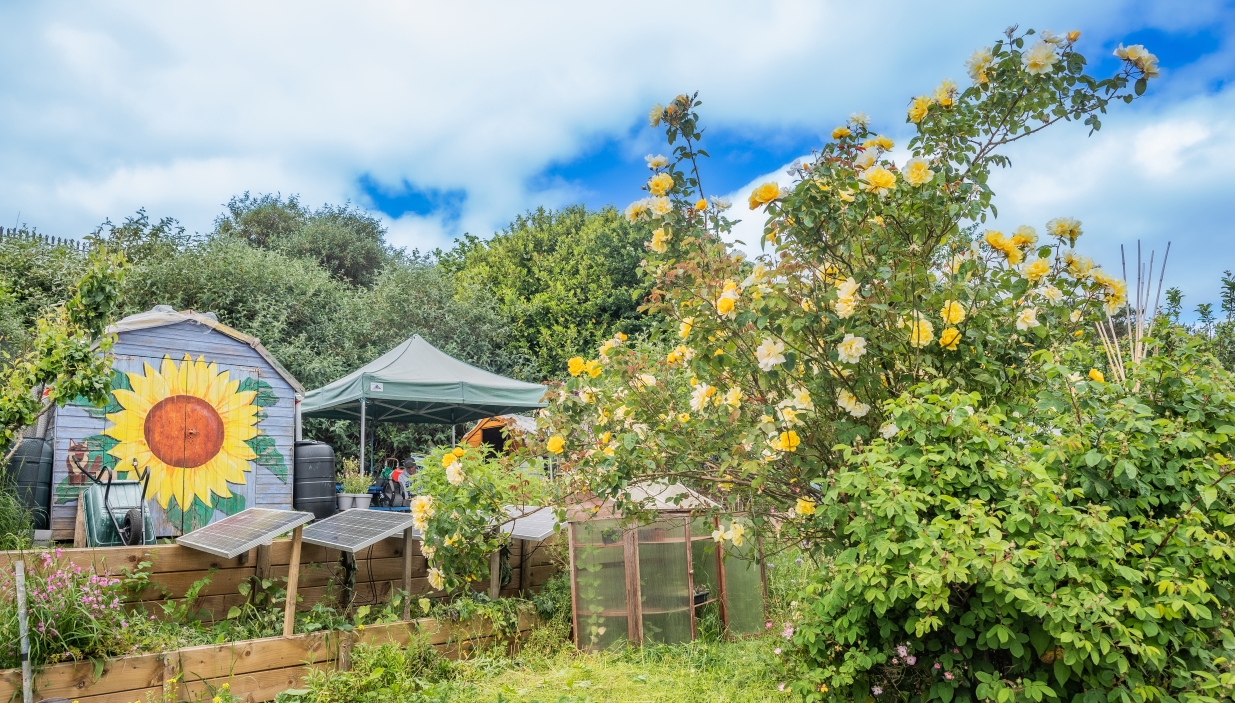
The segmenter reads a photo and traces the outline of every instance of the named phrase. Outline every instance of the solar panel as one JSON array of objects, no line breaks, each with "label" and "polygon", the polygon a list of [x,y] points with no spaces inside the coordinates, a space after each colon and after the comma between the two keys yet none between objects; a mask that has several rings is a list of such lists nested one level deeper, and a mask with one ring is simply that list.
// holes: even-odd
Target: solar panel
[{"label": "solar panel", "polygon": [[[350,509],[309,526],[304,531],[302,537],[304,542],[353,553],[394,535],[400,534],[412,526],[413,519],[410,513],[391,512],[363,509]],[[420,537],[419,533],[414,533],[416,538]]]},{"label": "solar panel", "polygon": [[312,520],[314,516],[306,512],[259,508],[250,508],[177,538],[176,543],[224,558],[231,559],[259,545],[270,544],[274,538]]},{"label": "solar panel", "polygon": [[500,526],[502,531],[510,534],[512,538],[523,539],[534,541],[543,541],[555,533],[555,528],[558,524],[554,509],[549,507],[537,508],[530,506],[505,506],[506,512],[512,516],[521,516]]}]

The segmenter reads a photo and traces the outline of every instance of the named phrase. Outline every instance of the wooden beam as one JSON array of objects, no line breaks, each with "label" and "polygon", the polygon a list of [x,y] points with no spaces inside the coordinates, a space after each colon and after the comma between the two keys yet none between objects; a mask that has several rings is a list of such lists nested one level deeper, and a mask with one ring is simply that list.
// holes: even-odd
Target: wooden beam
[{"label": "wooden beam", "polygon": [[526,592],[530,592],[530,586],[528,582],[528,578],[530,563],[529,547],[531,543],[525,539],[520,539],[519,590]]},{"label": "wooden beam", "polygon": [[292,552],[289,567],[283,633],[283,637],[290,637],[294,631],[294,621],[296,609],[296,595],[298,583],[303,524],[294,529],[292,539]]},{"label": "wooden beam", "polygon": [[256,576],[259,580],[271,577],[271,545],[259,545],[256,549]]},{"label": "wooden beam", "polygon": [[85,522],[84,509],[84,490],[78,497],[74,526],[73,543],[73,548],[84,548],[88,546],[87,543]]},{"label": "wooden beam", "polygon": [[488,592],[490,600],[497,600],[500,594],[501,579],[500,568],[500,549],[494,551],[490,556],[490,570],[489,587]]},{"label": "wooden beam", "polygon": [[411,620],[411,599],[413,571],[414,564],[412,555],[413,549],[413,528],[408,527],[403,533],[403,546],[404,556],[402,588],[404,592],[402,611],[402,620]]}]

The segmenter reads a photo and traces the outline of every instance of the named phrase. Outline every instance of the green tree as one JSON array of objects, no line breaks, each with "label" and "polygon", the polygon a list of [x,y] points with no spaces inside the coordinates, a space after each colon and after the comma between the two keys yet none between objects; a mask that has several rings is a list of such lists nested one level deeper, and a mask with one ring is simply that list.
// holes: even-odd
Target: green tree
[{"label": "green tree", "polygon": [[638,310],[650,288],[639,272],[647,234],[630,226],[613,207],[591,212],[581,205],[554,211],[541,208],[516,218],[509,226],[486,241],[467,234],[449,251],[434,252],[441,267],[490,293],[510,323],[510,346],[535,360],[538,380],[563,376],[567,358],[593,353],[597,346],[617,332],[637,335],[648,327],[648,318]]},{"label": "green tree", "polygon": [[267,194],[254,197],[246,192],[243,196],[233,197],[227,205],[227,212],[216,220],[213,236],[240,238],[257,247],[279,251],[295,258],[313,260],[330,274],[354,285],[370,286],[393,257],[394,251],[385,241],[385,228],[378,217],[350,205],[338,206],[325,205],[314,212],[301,205],[296,195],[285,199],[278,195]]},{"label": "green tree", "polygon": [[1178,324],[1180,315],[1182,311],[1183,295],[1181,290],[1177,287],[1170,287],[1166,292],[1166,297],[1167,303],[1164,309],[1164,314],[1174,322]]}]

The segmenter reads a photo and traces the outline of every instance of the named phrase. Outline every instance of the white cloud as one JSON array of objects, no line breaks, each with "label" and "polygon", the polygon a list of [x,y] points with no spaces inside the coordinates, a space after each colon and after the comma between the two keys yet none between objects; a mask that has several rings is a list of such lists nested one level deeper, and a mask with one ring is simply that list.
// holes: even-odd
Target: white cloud
[{"label": "white cloud", "polygon": [[[623,138],[651,103],[688,88],[701,90],[707,124],[748,128],[825,130],[855,110],[866,110],[882,125],[900,125],[906,98],[948,77],[962,79],[964,57],[1010,24],[1086,31],[1091,53],[1149,21],[1186,29],[1211,23],[1221,7],[1196,4],[1185,13],[1122,12],[1135,1],[1047,2],[1011,9],[969,0],[944,11],[931,3],[887,2],[863,6],[790,0],[755,5],[739,2],[582,4],[346,3],[11,3],[0,6],[0,24],[8,29],[0,56],[0,222],[16,216],[56,236],[81,236],[107,217],[117,220],[145,205],[152,217],[176,216],[192,230],[206,230],[229,197],[245,191],[299,193],[305,204],[364,200],[356,182],[363,173],[394,189],[406,181],[421,187],[468,192],[458,225],[410,214],[390,222],[392,242],[430,249],[460,230],[486,234],[528,207],[570,203],[579,186],[560,182],[534,191],[528,181],[551,163],[571,160],[599,138]],[[1014,173],[1032,189],[1008,187],[1011,206],[1106,208],[1092,199],[1121,197],[1136,204],[1181,196],[1215,222],[1215,185],[1176,189],[1161,184],[1186,174],[1209,147],[1229,126],[1212,115],[1197,119],[1181,107],[1159,133],[1136,134],[1136,149],[1112,147],[1114,129],[1078,148],[1070,142],[1042,140],[1042,154],[1026,153]],[[1052,159],[1074,168],[1136,168],[1154,188],[1130,195],[1099,179],[1064,185],[1047,166]],[[742,237],[757,249],[762,217],[734,195],[734,215],[743,217]],[[1194,212],[1173,227],[1207,218]]]}]

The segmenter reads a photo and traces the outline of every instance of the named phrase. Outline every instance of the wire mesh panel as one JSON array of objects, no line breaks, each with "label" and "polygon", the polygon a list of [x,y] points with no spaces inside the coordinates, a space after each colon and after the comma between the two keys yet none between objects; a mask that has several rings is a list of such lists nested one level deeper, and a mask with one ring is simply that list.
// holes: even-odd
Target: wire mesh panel
[{"label": "wire mesh panel", "polygon": [[692,612],[692,596],[689,585],[685,520],[656,521],[638,528],[638,550],[643,640],[669,644],[688,642],[693,639]]},{"label": "wire mesh panel", "polygon": [[[726,541],[723,554],[723,564],[725,584],[725,606],[728,631],[734,635],[754,634],[763,630],[764,620],[764,597],[763,576],[756,545],[748,540],[739,546]],[[748,535],[752,531],[747,522],[734,519],[746,525]]]},{"label": "wire mesh panel", "polygon": [[589,649],[604,649],[627,638],[629,634],[629,613],[623,532],[618,520],[594,520],[574,524],[574,574],[578,607],[576,615],[578,628],[576,636],[578,646]]}]

